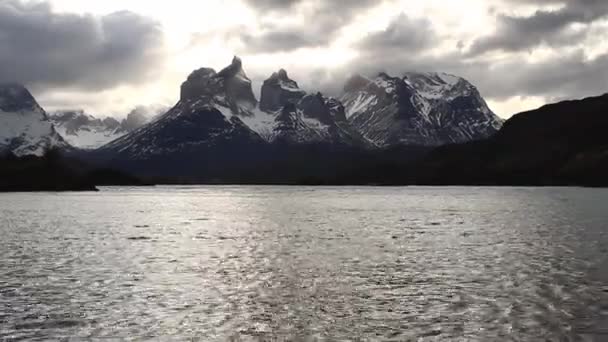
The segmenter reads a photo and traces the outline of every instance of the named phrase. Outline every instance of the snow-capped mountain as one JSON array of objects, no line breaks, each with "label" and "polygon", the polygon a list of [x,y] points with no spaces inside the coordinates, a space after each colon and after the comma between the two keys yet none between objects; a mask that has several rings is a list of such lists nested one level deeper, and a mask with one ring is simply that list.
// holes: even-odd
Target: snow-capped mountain
[{"label": "snow-capped mountain", "polygon": [[465,79],[444,73],[407,73],[402,77],[392,77],[382,72],[375,78],[371,79],[358,75],[353,76],[346,84],[341,99],[345,107],[348,120],[363,136],[379,147],[386,147],[396,145],[412,145],[435,146],[450,143],[459,143],[486,138],[499,131],[503,121],[491,111],[477,89]]},{"label": "snow-capped mountain", "polygon": [[46,112],[40,106],[32,95],[24,86],[17,84],[2,84],[0,87],[0,152],[11,152],[18,156],[31,155],[42,156],[50,148],[69,149],[70,146],[56,131]]},{"label": "snow-capped mountain", "polygon": [[94,149],[104,145],[129,133],[149,122],[150,118],[158,114],[159,108],[139,106],[131,111],[126,118],[120,121],[111,117],[100,119],[81,110],[67,110],[54,112],[49,115],[50,119],[53,123],[58,133],[73,146],[83,149]]},{"label": "snow-capped mountain", "polygon": [[360,135],[350,127],[345,115],[344,107],[335,99],[325,97],[321,94],[309,94],[299,89],[297,83],[289,78],[284,70],[280,70],[263,83],[261,102],[257,100],[252,90],[252,83],[243,69],[241,60],[236,56],[230,65],[219,72],[209,68],[202,68],[193,72],[181,86],[181,94],[179,102],[164,115],[139,129],[102,147],[100,151],[106,153],[116,153],[136,159],[142,159],[174,153],[194,153],[203,149],[216,149],[235,148],[236,144],[244,144],[248,145],[277,143],[300,144],[318,143],[345,144],[363,143]]},{"label": "snow-capped mountain", "polygon": [[231,65],[219,72],[209,68],[202,68],[193,72],[181,86],[181,94],[179,102],[164,115],[136,130],[102,147],[99,152],[107,153],[136,160],[148,159],[175,153],[187,155],[210,149],[230,149],[239,144],[253,144],[260,143],[264,140],[239,118],[252,118],[258,104],[251,88],[251,82],[243,71],[240,59],[235,58]]}]

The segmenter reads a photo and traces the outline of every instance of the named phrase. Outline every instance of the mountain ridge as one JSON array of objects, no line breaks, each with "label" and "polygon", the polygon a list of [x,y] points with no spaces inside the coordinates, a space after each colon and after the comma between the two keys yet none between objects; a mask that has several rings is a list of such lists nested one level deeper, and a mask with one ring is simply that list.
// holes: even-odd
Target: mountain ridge
[{"label": "mountain ridge", "polygon": [[119,121],[113,117],[97,117],[82,110],[60,110],[49,113],[49,118],[57,131],[66,141],[76,148],[91,150],[98,148],[131,132],[147,123],[157,116],[159,111],[165,111],[164,107],[154,106],[138,106],[129,112],[125,118]]}]

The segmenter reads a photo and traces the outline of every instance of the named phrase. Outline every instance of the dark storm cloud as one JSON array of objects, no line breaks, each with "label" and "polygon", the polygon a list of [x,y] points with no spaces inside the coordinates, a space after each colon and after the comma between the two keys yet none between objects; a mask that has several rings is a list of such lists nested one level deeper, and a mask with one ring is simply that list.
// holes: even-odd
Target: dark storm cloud
[{"label": "dark storm cloud", "polygon": [[305,5],[314,7],[321,10],[334,12],[333,15],[340,16],[345,12],[350,12],[376,4],[381,4],[383,0],[342,0],[338,1],[334,0],[242,0],[249,6],[262,14],[265,12],[278,12],[292,10],[296,7]]},{"label": "dark storm cloud", "polygon": [[163,35],[158,23],[149,19],[130,12],[119,12],[100,17],[88,15],[62,14],[53,12],[49,4],[41,2],[26,2],[19,0],[1,0],[0,5],[0,81],[14,81],[34,86],[73,87],[92,89],[103,89],[126,83],[140,82],[149,76],[150,66],[161,62],[163,55]]},{"label": "dark storm cloud", "polygon": [[245,0],[246,3],[253,8],[260,11],[280,11],[288,9],[299,3],[303,2],[303,0]]},{"label": "dark storm cloud", "polygon": [[[554,10],[537,10],[533,15],[524,17],[501,14],[497,14],[497,27],[494,34],[476,40],[471,47],[471,56],[494,50],[511,51],[518,51],[527,50],[542,45],[556,47],[572,45],[582,40],[588,32],[589,24],[608,16],[608,0],[571,0],[565,1],[543,0],[510,0],[506,3],[513,3],[535,5],[563,4],[561,8]],[[582,24],[575,28],[573,24]]]},{"label": "dark storm cloud", "polygon": [[247,33],[241,33],[239,38],[246,47],[246,50],[253,53],[269,53],[289,51],[304,47],[314,47],[321,46],[329,42],[328,36],[317,36],[313,34],[310,34],[304,30],[294,29],[283,29],[281,30],[270,30],[258,35],[251,35]]},{"label": "dark storm cloud", "polygon": [[[569,49],[542,60],[534,60],[526,56],[514,55],[510,57],[494,59],[483,58],[478,54],[491,50],[519,51],[543,44],[552,44],[558,52],[565,45],[572,46],[587,34],[601,37],[602,33],[585,25],[605,17],[608,12],[608,1],[574,0],[568,2],[547,0],[503,0],[510,4],[538,6],[538,10],[530,17],[512,17],[501,14],[508,6],[495,9],[500,21],[496,34],[481,39],[474,43],[475,54],[465,51],[466,44],[460,40],[451,51],[430,49],[439,45],[445,37],[435,30],[431,21],[425,18],[411,18],[404,13],[392,20],[384,30],[370,33],[352,46],[358,51],[358,57],[341,69],[305,70],[294,70],[289,72],[308,90],[319,90],[332,95],[339,95],[348,75],[357,73],[372,76],[382,71],[397,75],[410,71],[436,71],[452,73],[469,79],[487,98],[500,101],[517,96],[539,96],[549,100],[597,95],[608,91],[608,54],[590,58],[582,51],[573,51]],[[288,51],[304,46],[321,46],[331,43],[331,35],[311,35],[308,27],[300,30],[268,31],[257,38],[244,36],[247,43],[256,51]],[[290,7],[274,7],[274,11],[295,11],[298,7],[297,1]],[[547,4],[559,9],[551,11],[542,8]],[[583,24],[581,29],[574,29],[572,24]],[[347,14],[344,18],[353,18]]]},{"label": "dark storm cloud", "polygon": [[275,15],[300,15],[304,17],[304,22],[296,25],[267,25],[263,27],[260,33],[254,35],[244,32],[238,34],[246,49],[251,52],[267,52],[265,53],[292,51],[301,48],[311,48],[329,45],[341,28],[349,24],[358,15],[364,14],[367,10],[382,4],[385,0],[344,0],[340,1],[328,0],[290,0],[286,1],[274,0],[244,0],[248,5],[258,12],[262,19],[266,14]]},{"label": "dark storm cloud", "polygon": [[414,19],[410,18],[405,14],[401,14],[392,21],[385,30],[379,32],[371,33],[358,44],[359,48],[365,50],[374,50],[381,49],[387,52],[386,50],[406,50],[410,53],[422,50],[430,46],[436,42],[437,38],[430,21],[426,19]]}]

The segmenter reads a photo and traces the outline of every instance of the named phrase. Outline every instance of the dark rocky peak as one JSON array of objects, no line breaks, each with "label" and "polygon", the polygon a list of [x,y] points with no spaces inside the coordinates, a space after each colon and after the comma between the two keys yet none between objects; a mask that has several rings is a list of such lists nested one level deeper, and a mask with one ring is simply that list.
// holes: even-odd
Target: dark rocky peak
[{"label": "dark rocky peak", "polygon": [[287,73],[283,68],[277,72],[273,73],[270,78],[264,81],[261,91],[260,109],[266,111],[274,112],[279,110],[289,104],[295,104],[307,94],[304,91],[299,89],[297,82],[289,78]]},{"label": "dark rocky peak", "polygon": [[234,77],[240,74],[246,78],[246,76],[243,69],[243,65],[242,61],[239,57],[235,56],[234,57],[230,65],[226,67],[218,73],[218,77],[220,77],[226,79]]},{"label": "dark rocky peak", "polygon": [[330,107],[329,107],[325,97],[320,93],[314,95],[310,94],[303,97],[298,104],[298,108],[302,111],[302,114],[306,117],[315,119],[319,120],[323,124],[329,125],[333,123]]},{"label": "dark rocky peak", "polygon": [[347,121],[345,108],[343,104],[337,99],[332,97],[328,98],[327,97],[325,102],[330,111],[331,115],[336,122],[345,122]]},{"label": "dark rocky peak", "polygon": [[281,79],[282,80],[289,80],[289,78],[285,69],[280,69],[277,73],[277,78]]},{"label": "dark rocky peak", "polygon": [[235,113],[239,113],[238,106],[243,105],[250,107],[257,105],[257,101],[252,89],[252,83],[245,73],[242,67],[242,62],[240,58],[234,57],[232,63],[218,73],[214,69],[208,68],[202,68],[194,71],[182,85],[181,90],[181,101],[193,101],[203,99],[209,100],[215,98],[223,98],[232,108]]},{"label": "dark rocky peak", "polygon": [[317,119],[324,124],[331,125],[337,122],[346,122],[346,117],[345,108],[339,100],[331,97],[325,97],[322,93],[318,92],[317,94],[312,95],[307,95],[298,103],[298,107],[302,112],[304,116]]},{"label": "dark rocky peak", "polygon": [[33,111],[40,111],[46,118],[46,115],[35,99],[25,86],[15,83],[7,83],[5,84],[0,84],[0,110],[6,112]]},{"label": "dark rocky peak", "polygon": [[223,81],[224,90],[226,97],[232,108],[233,112],[238,113],[238,105],[244,105],[250,107],[254,107],[258,104],[252,89],[252,83],[243,70],[241,58],[235,56],[231,64],[218,73],[218,77]]},{"label": "dark rocky peak", "polygon": [[181,87],[181,95],[180,97],[182,101],[194,100],[203,97],[212,97],[222,93],[223,89],[223,83],[221,78],[218,78],[215,70],[210,68],[201,68],[191,73]]},{"label": "dark rocky peak", "polygon": [[272,74],[269,79],[268,79],[263,83],[268,84],[273,84],[291,88],[299,89],[297,82],[289,78],[289,77],[286,70],[282,69],[279,70],[279,71]]}]

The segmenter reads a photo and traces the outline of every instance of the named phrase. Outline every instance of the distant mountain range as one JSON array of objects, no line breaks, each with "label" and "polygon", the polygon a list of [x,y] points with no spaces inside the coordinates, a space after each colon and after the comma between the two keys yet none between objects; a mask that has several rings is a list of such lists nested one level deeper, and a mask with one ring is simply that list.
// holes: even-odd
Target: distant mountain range
[{"label": "distant mountain range", "polygon": [[[120,167],[137,172],[155,172],[159,176],[175,176],[195,177],[197,181],[259,179],[251,174],[274,167],[268,172],[289,183],[295,179],[285,175],[294,173],[301,177],[306,177],[297,168],[325,177],[329,173],[326,163],[337,162],[345,165],[354,156],[376,154],[385,149],[416,146],[422,149],[449,143],[468,141],[486,138],[497,132],[503,122],[488,107],[474,86],[463,79],[445,74],[408,74],[398,79],[381,73],[375,80],[356,75],[348,82],[340,99],[326,96],[320,93],[307,93],[282,69],[272,74],[262,85],[260,101],[255,97],[251,81],[247,76],[240,59],[236,56],[231,64],[219,72],[209,68],[195,70],[182,85],[180,101],[164,115],[135,131],[109,143],[97,150],[98,156]],[[318,164],[317,168],[303,165]],[[404,161],[413,156],[404,155]],[[245,168],[250,176],[243,175]]]},{"label": "distant mountain range", "polygon": [[[486,138],[497,132],[503,123],[488,107],[474,86],[463,79],[445,74],[407,74],[401,79],[382,74],[372,81],[359,75],[350,80],[341,99],[327,97],[320,93],[308,93],[300,89],[297,82],[289,78],[286,70],[279,70],[263,83],[260,102],[255,98],[250,81],[239,58],[235,57],[232,63],[220,72],[205,67],[193,72],[183,84],[179,103],[159,120],[137,132],[104,146],[101,150],[129,153],[131,158],[142,159],[149,155],[172,153],[174,149],[195,145],[199,148],[214,147],[216,141],[224,140],[249,139],[246,143],[323,144],[381,148],[403,145],[437,146],[447,143],[462,142]],[[197,135],[182,134],[176,129],[190,119],[195,120],[182,130],[196,128]],[[203,117],[199,123],[197,116]]]},{"label": "distant mountain range", "polygon": [[328,97],[319,92],[307,93],[282,68],[263,82],[259,101],[255,96],[241,60],[236,56],[230,65],[218,72],[210,68],[202,68],[193,72],[182,85],[179,102],[163,114],[132,112],[121,122],[111,118],[99,119],[80,111],[62,111],[48,115],[24,87],[17,85],[0,85],[0,150],[21,156],[43,154],[45,150],[55,148],[93,164],[110,167],[164,182],[190,183],[363,184],[580,184],[582,176],[604,166],[606,149],[602,131],[605,127],[606,97],[557,104],[517,115],[505,123],[492,112],[476,88],[463,78],[443,73],[404,73],[399,78],[382,73],[372,78],[356,75],[348,80],[340,98]]},{"label": "distant mountain range", "polygon": [[57,131],[66,141],[76,148],[87,149],[96,149],[131,132],[147,123],[160,114],[164,113],[166,108],[158,106],[151,107],[139,106],[131,111],[126,118],[120,121],[112,117],[98,118],[81,110],[67,110],[57,111],[49,114],[49,118]]}]

